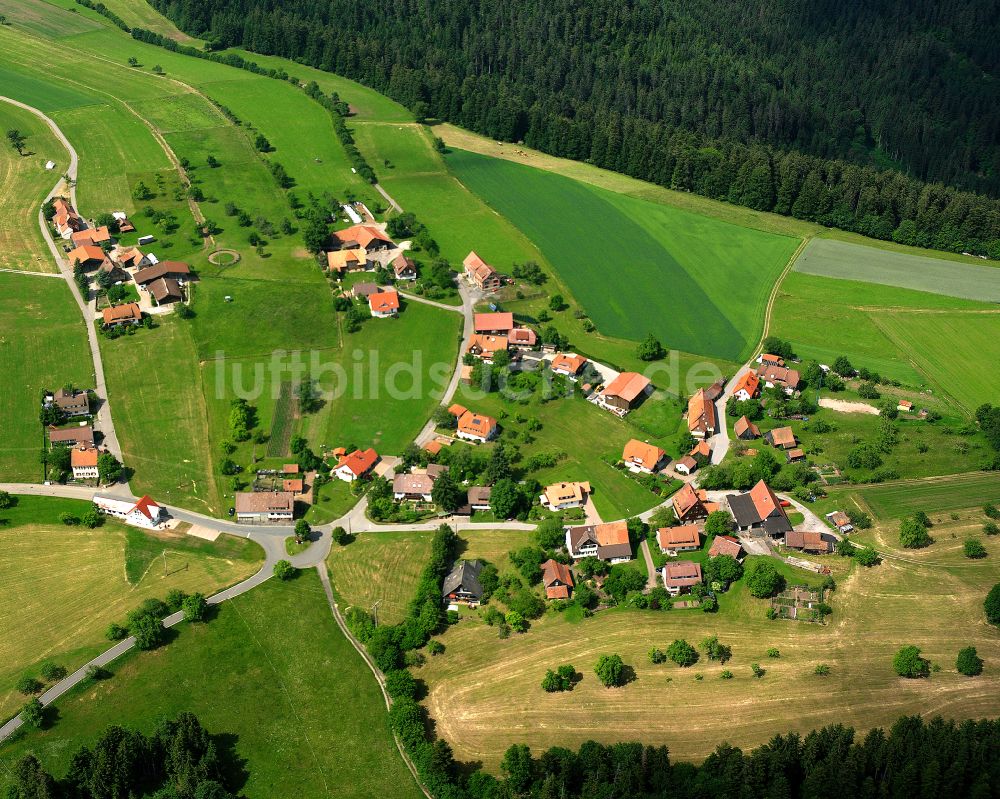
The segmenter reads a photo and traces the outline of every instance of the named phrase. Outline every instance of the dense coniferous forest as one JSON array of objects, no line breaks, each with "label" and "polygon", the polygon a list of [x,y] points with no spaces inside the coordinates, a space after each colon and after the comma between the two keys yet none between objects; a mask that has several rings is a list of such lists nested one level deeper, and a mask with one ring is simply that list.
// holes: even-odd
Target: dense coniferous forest
[{"label": "dense coniferous forest", "polygon": [[421,115],[445,119],[492,137],[527,145],[683,190],[917,246],[1000,255],[1000,29],[999,0],[869,0],[860,4],[828,0],[752,0],[742,3],[576,0],[506,3],[445,0],[369,0],[151,0],[185,31],[210,39],[216,47],[240,45],[257,52],[280,55],[355,78],[397,99]]}]

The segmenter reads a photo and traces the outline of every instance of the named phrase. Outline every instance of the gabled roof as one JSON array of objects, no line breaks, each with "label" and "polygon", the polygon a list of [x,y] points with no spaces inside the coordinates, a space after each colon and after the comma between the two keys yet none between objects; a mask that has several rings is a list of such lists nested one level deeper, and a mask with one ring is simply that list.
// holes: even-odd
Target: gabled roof
[{"label": "gabled roof", "polygon": [[60,444],[68,442],[86,443],[92,445],[94,444],[94,431],[92,425],[88,424],[58,429],[49,428],[49,440],[51,444]]},{"label": "gabled roof", "polygon": [[332,234],[337,240],[344,244],[356,242],[362,247],[366,248],[376,241],[392,244],[392,240],[375,227],[370,225],[355,225],[340,231],[336,231]]},{"label": "gabled roof", "polygon": [[479,505],[490,503],[492,489],[490,486],[471,486],[467,492],[467,500],[470,505]]},{"label": "gabled roof", "polygon": [[826,540],[821,532],[789,530],[785,535],[785,545],[790,548],[803,549],[815,552],[830,552],[830,542]]},{"label": "gabled roof", "polygon": [[474,316],[474,327],[476,333],[497,331],[504,332],[508,332],[514,328],[513,314],[510,312],[493,312],[491,313],[476,313]]},{"label": "gabled roof", "polygon": [[97,467],[98,459],[99,452],[96,448],[88,446],[76,446],[71,451],[71,467],[77,468],[90,467]]},{"label": "gabled roof", "polygon": [[138,511],[152,521],[158,518],[162,510],[160,506],[148,495],[144,495],[135,505],[130,512]]},{"label": "gabled roof", "polygon": [[734,386],[732,392],[733,395],[737,394],[741,389],[746,391],[752,397],[756,396],[759,390],[760,379],[755,371],[748,370],[741,376]]},{"label": "gabled roof", "polygon": [[374,466],[380,457],[372,447],[365,450],[356,450],[342,458],[338,464],[337,469],[346,466],[348,470],[358,477],[362,476],[368,472]]},{"label": "gabled roof", "polygon": [[762,364],[775,365],[781,367],[785,367],[785,362],[782,357],[774,354],[765,353],[760,356]]},{"label": "gabled roof", "polygon": [[797,370],[789,369],[779,366],[770,366],[765,364],[758,368],[758,376],[767,382],[777,385],[781,385],[793,389],[797,387],[800,381],[800,376]]},{"label": "gabled roof", "polygon": [[664,458],[666,454],[664,450],[653,445],[634,439],[630,439],[625,445],[622,456],[624,461],[637,464],[651,470]]},{"label": "gabled roof", "polygon": [[303,492],[304,488],[304,481],[300,478],[296,478],[294,479],[283,479],[283,490],[288,492],[299,493]]},{"label": "gabled roof", "polygon": [[570,568],[566,565],[558,562],[553,559],[550,559],[541,564],[543,573],[542,578],[542,584],[547,588],[556,582],[560,582],[566,585],[570,586],[574,585],[572,574]]},{"label": "gabled roof", "polygon": [[699,389],[690,398],[688,404],[688,430],[695,430],[705,433],[710,433],[715,431],[717,427],[717,419],[715,406],[708,398],[704,389]]},{"label": "gabled roof", "polygon": [[790,426],[784,426],[786,427],[776,428],[770,431],[767,435],[768,439],[773,446],[785,448],[786,449],[795,446],[796,441],[794,433]]},{"label": "gabled roof", "polygon": [[626,520],[595,525],[574,526],[569,528],[569,538],[572,550],[578,551],[581,546],[589,542],[596,544],[598,557],[605,559],[622,558],[631,558],[632,553]]},{"label": "gabled roof", "polygon": [[390,262],[395,274],[397,277],[409,271],[415,271],[416,265],[412,259],[401,254],[399,254]]},{"label": "gabled roof", "polygon": [[685,483],[672,498],[674,510],[678,520],[682,520],[686,516],[692,511],[705,502],[707,498],[707,493],[703,490],[697,490],[689,483]]},{"label": "gabled roof", "polygon": [[543,492],[550,505],[560,505],[569,502],[583,502],[590,491],[590,486],[589,482],[560,482],[546,486]]},{"label": "gabled roof", "polygon": [[709,557],[713,557],[721,555],[728,555],[734,558],[738,558],[743,552],[742,546],[738,539],[734,537],[726,535],[717,535],[713,540],[712,544],[709,549]]},{"label": "gabled roof", "polygon": [[106,241],[110,241],[111,237],[110,232],[107,226],[102,226],[97,228],[90,228],[78,231],[71,234],[71,241],[76,245],[82,245],[86,244],[93,245],[99,244]]},{"label": "gabled roof", "polygon": [[138,304],[133,302],[121,305],[109,307],[102,310],[103,320],[105,324],[122,321],[141,320],[142,316],[141,311]]},{"label": "gabled roof", "polygon": [[458,403],[455,403],[448,407],[448,413],[454,416],[459,417],[466,413],[468,409],[464,406]]},{"label": "gabled roof", "polygon": [[417,494],[426,495],[431,493],[435,481],[433,477],[426,473],[412,473],[408,474],[399,474],[394,476],[393,481],[393,492],[397,494]]},{"label": "gabled roof", "polygon": [[474,251],[470,251],[463,261],[463,265],[466,270],[474,272],[485,269],[492,271],[496,271],[488,264]]},{"label": "gabled roof", "polygon": [[760,433],[759,428],[744,415],[734,423],[734,434],[738,437],[742,438],[748,431],[753,438],[760,438]]},{"label": "gabled roof", "polygon": [[395,290],[372,293],[368,298],[371,310],[380,313],[388,313],[399,310],[400,306],[399,295]]},{"label": "gabled roof", "polygon": [[355,264],[365,265],[367,261],[367,255],[364,249],[342,249],[344,250],[330,251],[326,252],[328,269],[336,271],[342,271]]},{"label": "gabled roof", "polygon": [[295,463],[288,464],[283,464],[282,469],[282,474],[298,474],[300,469],[299,464]]},{"label": "gabled roof", "polygon": [[445,597],[460,588],[469,593],[477,599],[483,596],[484,591],[479,579],[479,575],[482,569],[482,564],[477,560],[463,561],[455,566],[451,572],[444,579],[442,589],[442,596]]},{"label": "gabled roof", "polygon": [[712,450],[711,444],[706,440],[702,440],[695,445],[688,454],[692,457],[699,458],[710,458]]},{"label": "gabled roof", "polygon": [[500,335],[474,334],[470,338],[468,349],[469,352],[477,350],[488,357],[490,357],[496,352],[508,350],[508,340],[506,336]]},{"label": "gabled roof", "polygon": [[458,418],[457,425],[458,432],[478,436],[489,438],[495,430],[497,425],[497,420],[489,416],[475,413],[468,410]]},{"label": "gabled roof", "polygon": [[183,294],[179,284],[174,278],[168,277],[163,277],[149,284],[149,292],[158,302],[162,302],[168,299],[183,300]]},{"label": "gabled roof", "polygon": [[71,265],[78,261],[82,264],[92,261],[101,261],[105,260],[106,256],[103,250],[98,246],[90,244],[83,244],[70,251],[67,256],[67,260]]},{"label": "gabled roof", "polygon": [[666,563],[664,567],[664,582],[667,587],[688,587],[701,582],[702,578],[701,564],[691,561],[679,560]]},{"label": "gabled roof", "polygon": [[551,361],[550,368],[554,371],[562,371],[567,372],[572,375],[577,375],[587,362],[587,358],[576,354],[568,353],[559,353]]},{"label": "gabled roof", "polygon": [[784,515],[784,511],[780,504],[780,502],[774,493],[764,481],[760,480],[750,491],[749,494],[757,510],[758,514],[761,519],[765,519],[775,513]]},{"label": "gabled roof", "polygon": [[266,492],[237,492],[235,496],[235,508],[237,513],[291,513],[294,508],[294,494],[286,491],[277,492],[270,491]]},{"label": "gabled roof", "polygon": [[660,528],[657,532],[657,540],[662,550],[680,547],[700,546],[701,540],[698,525],[688,523],[688,525]]},{"label": "gabled roof", "polygon": [[649,379],[635,372],[621,372],[601,393],[606,396],[616,396],[630,403],[643,394],[651,383]]},{"label": "gabled roof", "polygon": [[525,327],[516,327],[508,333],[509,342],[513,344],[531,347],[537,344],[538,337],[536,333],[533,329]]},{"label": "gabled roof", "polygon": [[725,380],[721,378],[705,389],[706,395],[710,401],[715,402],[724,392]]},{"label": "gabled roof", "polygon": [[186,263],[177,261],[161,261],[154,265],[140,269],[134,273],[133,279],[137,284],[142,285],[167,276],[184,275],[189,275],[191,272],[190,266]]}]

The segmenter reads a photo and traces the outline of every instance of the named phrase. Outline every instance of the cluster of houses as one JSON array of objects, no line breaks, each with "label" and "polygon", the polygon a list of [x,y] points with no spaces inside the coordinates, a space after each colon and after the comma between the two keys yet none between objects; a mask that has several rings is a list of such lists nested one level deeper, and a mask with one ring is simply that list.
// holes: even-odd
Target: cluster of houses
[{"label": "cluster of houses", "polygon": [[69,387],[65,387],[52,392],[45,392],[42,401],[42,407],[56,407],[64,418],[78,423],[62,427],[50,426],[47,431],[50,447],[64,446],[70,448],[70,460],[72,479],[76,481],[95,481],[99,479],[98,458],[102,451],[95,443],[94,429],[89,421],[78,421],[82,417],[89,417],[91,413],[89,391]]},{"label": "cluster of houses", "polygon": [[[333,233],[335,249],[326,252],[326,269],[340,279],[349,273],[371,271],[383,268],[390,270],[395,281],[415,281],[418,276],[416,264],[377,225],[360,223]],[[392,287],[381,287],[374,283],[363,282],[355,285],[350,296],[364,300],[368,303],[371,316],[377,318],[389,318],[398,316],[401,306],[398,292]]]}]

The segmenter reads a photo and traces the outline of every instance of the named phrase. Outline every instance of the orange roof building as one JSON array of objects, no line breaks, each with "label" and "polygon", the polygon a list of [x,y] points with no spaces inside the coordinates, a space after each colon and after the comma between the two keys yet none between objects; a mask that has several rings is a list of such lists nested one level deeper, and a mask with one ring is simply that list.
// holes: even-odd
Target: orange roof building
[{"label": "orange roof building", "polygon": [[741,544],[737,538],[726,535],[718,535],[714,537],[708,553],[709,557],[715,557],[721,555],[727,555],[736,559],[740,559],[743,554],[743,549]]},{"label": "orange roof building", "polygon": [[463,261],[463,265],[467,279],[475,286],[483,291],[496,291],[502,286],[502,280],[496,270],[473,251],[470,252]]},{"label": "orange roof building", "polygon": [[760,379],[756,372],[748,369],[737,381],[733,388],[732,394],[737,400],[744,401],[754,398],[760,393]]},{"label": "orange roof building", "polygon": [[603,406],[621,415],[627,413],[644,396],[651,384],[649,379],[635,372],[622,372],[600,392],[599,400]]},{"label": "orange roof building", "polygon": [[551,510],[560,510],[582,506],[586,501],[591,489],[589,482],[558,482],[545,487],[540,498],[541,504]]},{"label": "orange roof building", "polygon": [[704,489],[696,489],[689,483],[685,483],[672,498],[673,508],[678,521],[687,521],[705,517],[711,512],[718,509],[718,503],[708,502],[707,493]]},{"label": "orange roof building", "polygon": [[102,309],[103,323],[106,327],[128,324],[136,325],[142,321],[142,313],[137,303],[129,303]]},{"label": "orange roof building", "polygon": [[690,398],[688,404],[687,422],[689,431],[694,437],[705,438],[714,435],[717,430],[717,418],[715,406],[708,398],[704,389],[698,389]]},{"label": "orange roof building", "polygon": [[355,225],[346,229],[334,232],[333,236],[340,244],[342,248],[353,249],[362,248],[366,250],[383,248],[392,246],[393,242],[376,227],[369,225]]},{"label": "orange roof building", "polygon": [[736,437],[742,440],[753,440],[761,437],[759,428],[745,416],[743,416],[735,422],[733,430]]},{"label": "orange roof building", "polygon": [[84,269],[89,270],[102,265],[108,260],[106,255],[100,247],[92,244],[83,244],[70,251],[67,255],[67,259],[70,265],[73,266],[78,262]]},{"label": "orange roof building", "polygon": [[335,251],[329,251],[326,253],[328,270],[340,273],[351,271],[364,270],[367,266],[367,255],[365,249],[343,249]]},{"label": "orange roof building", "polygon": [[701,545],[701,537],[698,525],[693,524],[661,528],[657,532],[657,542],[662,553],[671,554],[681,551],[690,551],[699,549]]},{"label": "orange roof building", "polygon": [[542,564],[542,581],[548,599],[568,599],[574,584],[572,573],[569,567],[550,558]]},{"label": "orange roof building", "polygon": [[494,437],[497,431],[497,419],[467,410],[457,417],[457,437],[466,440],[484,443]]},{"label": "orange roof building", "polygon": [[509,312],[493,312],[491,313],[476,313],[474,316],[474,329],[476,333],[489,333],[506,334],[514,329],[514,325],[513,314]]},{"label": "orange roof building", "polygon": [[630,471],[648,473],[655,472],[667,455],[664,450],[653,445],[632,438],[626,444],[623,451],[622,459]]},{"label": "orange roof building", "polygon": [[74,245],[79,246],[87,244],[92,245],[98,245],[104,242],[109,242],[111,238],[110,232],[107,226],[103,226],[96,228],[89,228],[71,233],[70,239]]},{"label": "orange roof building", "polygon": [[478,334],[473,334],[470,339],[467,351],[470,354],[480,358],[484,361],[491,362],[494,355],[498,352],[508,350],[509,344],[507,337],[502,335]]},{"label": "orange roof building", "polygon": [[380,458],[377,452],[371,448],[364,450],[356,450],[348,455],[342,456],[337,466],[333,471],[334,475],[347,482],[351,482],[367,475],[374,467]]},{"label": "orange roof building", "polygon": [[576,354],[568,353],[558,353],[552,360],[550,364],[551,370],[555,373],[570,377],[576,377],[587,363],[587,358]]},{"label": "orange roof building", "polygon": [[368,297],[371,316],[378,318],[384,318],[396,316],[400,308],[399,294],[394,290],[373,293]]}]

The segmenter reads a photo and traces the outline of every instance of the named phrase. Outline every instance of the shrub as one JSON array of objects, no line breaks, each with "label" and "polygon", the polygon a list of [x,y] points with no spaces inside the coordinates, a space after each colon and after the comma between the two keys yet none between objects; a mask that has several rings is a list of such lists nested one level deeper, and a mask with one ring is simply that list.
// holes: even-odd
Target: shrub
[{"label": "shrub", "polygon": [[987,552],[981,541],[977,539],[971,538],[964,541],[963,549],[965,557],[971,559],[981,559],[987,557]]},{"label": "shrub", "polygon": [[620,656],[616,654],[602,655],[595,665],[595,673],[598,678],[605,687],[619,687],[625,684],[626,676],[626,668]]},{"label": "shrub", "polygon": [[109,641],[118,641],[122,640],[127,636],[128,632],[124,627],[116,623],[111,623],[108,627],[105,634]]},{"label": "shrub", "polygon": [[830,673],[830,667],[826,664],[818,664],[814,670],[814,674],[818,676],[828,676]]},{"label": "shrub", "polygon": [[524,633],[528,627],[527,621],[521,613],[515,610],[509,610],[505,616],[505,622],[513,631],[520,633]]},{"label": "shrub", "polygon": [[65,678],[67,672],[66,668],[50,661],[48,661],[42,664],[40,671],[43,679],[49,682],[57,682]]},{"label": "shrub", "polygon": [[292,579],[297,573],[297,569],[287,560],[282,559],[276,562],[274,566],[274,576],[280,580],[285,581]]},{"label": "shrub", "polygon": [[978,656],[976,647],[966,647],[959,651],[957,658],[956,665],[957,670],[962,674],[966,676],[976,676],[982,673],[983,667],[983,661]]},{"label": "shrub", "polygon": [[769,658],[780,658],[780,651],[776,648],[772,647],[767,649],[766,653]]},{"label": "shrub", "polygon": [[696,663],[699,657],[697,650],[684,639],[675,639],[668,648],[666,653],[668,658],[681,667],[688,667]]},{"label": "shrub", "polygon": [[37,679],[29,675],[25,675],[18,680],[16,687],[19,692],[26,695],[30,695],[39,693],[43,686]]},{"label": "shrub", "polygon": [[734,676],[732,671],[725,669],[720,674],[720,678],[725,680],[732,679]]},{"label": "shrub", "polygon": [[204,595],[200,593],[196,593],[189,596],[185,597],[182,603],[182,608],[185,620],[192,622],[202,622],[206,620],[208,609],[208,603]]},{"label": "shrub", "polygon": [[727,662],[731,657],[731,647],[720,643],[717,636],[711,636],[701,641],[701,646],[710,660],[717,660],[721,663]]},{"label": "shrub", "polygon": [[993,625],[1000,626],[1000,583],[998,583],[989,592],[984,602],[984,610],[988,622]]},{"label": "shrub", "polygon": [[432,640],[428,642],[427,647],[428,653],[433,656],[443,654],[445,650],[444,644],[437,640]]},{"label": "shrub", "polygon": [[893,669],[898,676],[909,678],[917,678],[928,677],[930,670],[930,663],[920,655],[920,649],[912,645],[908,645],[901,648],[893,658]]},{"label": "shrub", "polygon": [[865,548],[861,549],[857,549],[854,556],[856,562],[865,567],[871,567],[877,565],[880,560],[879,554],[873,548]]},{"label": "shrub", "polygon": [[751,663],[751,670],[755,678],[759,679],[763,677],[766,672],[758,663]]},{"label": "shrub", "polygon": [[763,598],[772,596],[784,589],[785,580],[777,571],[776,567],[767,558],[751,562],[744,570],[744,578],[748,589],[754,597]]},{"label": "shrub", "polygon": [[929,546],[932,542],[925,525],[921,524],[916,518],[905,518],[900,525],[900,544],[905,548],[917,549]]},{"label": "shrub", "polygon": [[983,526],[983,531],[986,535],[990,536],[994,536],[1000,534],[1000,527],[996,523],[992,522],[986,522]]},{"label": "shrub", "polygon": [[648,656],[652,664],[663,664],[667,659],[667,655],[660,648],[654,648],[649,651]]},{"label": "shrub", "polygon": [[182,608],[183,603],[187,596],[186,593],[178,589],[171,589],[167,594],[165,600],[165,604],[170,613],[174,613],[178,611]]},{"label": "shrub", "polygon": [[986,516],[992,519],[1000,519],[1000,510],[993,503],[988,503],[983,506],[983,511]]}]

